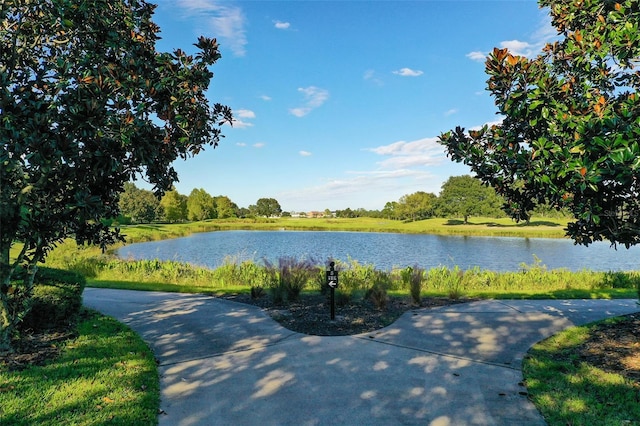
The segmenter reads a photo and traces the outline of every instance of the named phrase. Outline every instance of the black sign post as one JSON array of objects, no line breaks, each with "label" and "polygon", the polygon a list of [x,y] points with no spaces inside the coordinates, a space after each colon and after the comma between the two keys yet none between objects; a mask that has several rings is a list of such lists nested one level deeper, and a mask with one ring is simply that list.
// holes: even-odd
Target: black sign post
[{"label": "black sign post", "polygon": [[326,282],[330,289],[330,301],[331,309],[330,316],[331,320],[335,320],[335,289],[338,285],[338,273],[335,269],[335,262],[331,261],[329,265],[329,270],[326,271]]}]

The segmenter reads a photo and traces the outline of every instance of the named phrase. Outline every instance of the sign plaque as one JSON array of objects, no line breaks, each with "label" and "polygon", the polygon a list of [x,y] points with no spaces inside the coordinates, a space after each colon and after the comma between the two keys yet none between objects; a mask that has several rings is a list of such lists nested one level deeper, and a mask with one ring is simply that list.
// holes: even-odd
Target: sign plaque
[{"label": "sign plaque", "polygon": [[335,270],[335,262],[331,261],[329,265],[329,269],[326,272],[326,282],[330,290],[330,301],[331,309],[330,316],[331,320],[335,320],[335,290],[338,285],[338,271]]}]

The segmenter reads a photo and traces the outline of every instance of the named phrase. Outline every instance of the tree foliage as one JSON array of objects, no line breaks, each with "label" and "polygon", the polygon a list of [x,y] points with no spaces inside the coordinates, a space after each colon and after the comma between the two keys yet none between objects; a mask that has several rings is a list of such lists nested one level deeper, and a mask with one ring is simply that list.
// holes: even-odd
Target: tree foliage
[{"label": "tree foliage", "polygon": [[437,196],[435,194],[419,191],[415,193],[402,196],[396,204],[395,206],[391,205],[395,216],[401,219],[413,221],[421,220],[429,218],[433,216],[435,212]]},{"label": "tree foliage", "polygon": [[396,201],[391,201],[386,203],[382,211],[381,212],[381,216],[387,219],[397,219],[399,218],[398,209],[398,202]]},{"label": "tree foliage", "polygon": [[154,195],[152,191],[137,188],[135,184],[131,182],[124,183],[124,191],[120,194],[119,207],[122,215],[130,217],[133,222],[138,223],[148,223],[155,222],[158,218],[160,207],[160,200]]},{"label": "tree foliage", "polygon": [[230,218],[234,217],[238,217],[238,211],[239,209],[237,205],[231,201],[230,197],[220,195],[215,197],[214,196],[214,200],[217,212],[217,218],[222,219]]},{"label": "tree foliage", "polygon": [[467,223],[470,216],[493,216],[500,215],[500,209],[502,201],[495,193],[493,189],[484,185],[477,179],[469,175],[464,175],[451,177],[442,185],[442,189],[438,200],[438,213],[442,216],[460,216],[464,218],[464,223]]},{"label": "tree foliage", "polygon": [[[111,244],[119,235],[101,223],[100,218],[117,216],[119,212],[118,198],[125,183],[143,174],[152,185],[156,194],[161,195],[178,178],[171,162],[196,154],[207,145],[217,146],[221,135],[220,125],[232,119],[230,109],[220,104],[210,105],[205,95],[213,75],[208,68],[220,58],[216,40],[202,37],[196,42],[197,54],[189,55],[180,50],[169,53],[156,52],[159,28],[152,20],[154,6],[142,0],[58,0],[42,1],[6,0],[0,3],[0,263],[0,319],[2,330],[0,345],[5,347],[16,320],[10,313],[11,276],[20,265],[29,268],[32,278],[37,264],[57,242],[72,235],[80,243]],[[18,241],[24,243],[14,263],[10,263],[9,250]],[[27,279],[22,290],[27,296],[32,290],[32,279]]]},{"label": "tree foliage", "polygon": [[166,191],[160,202],[161,213],[161,219],[167,222],[173,223],[178,222],[185,222],[188,218],[188,212],[187,205],[188,197],[179,193],[174,189]]},{"label": "tree foliage", "polygon": [[440,136],[440,140],[446,147],[451,158],[469,165],[481,180],[491,185],[506,198],[508,210],[516,219],[528,218],[529,212],[537,204],[545,202],[557,209],[565,208],[574,217],[566,232],[576,243],[585,245],[604,239],[630,247],[640,242],[640,97],[638,93],[640,74],[635,70],[640,56],[640,4],[639,0],[596,1],[540,0],[540,5],[550,8],[553,23],[561,40],[547,45],[537,57],[531,59],[513,55],[505,49],[494,49],[487,59],[488,89],[504,119],[501,124],[467,132],[459,127]]},{"label": "tree foliage", "polygon": [[277,200],[273,198],[261,198],[257,200],[255,207],[255,214],[258,216],[263,216],[267,217],[278,216],[282,213],[281,207]]},{"label": "tree foliage", "polygon": [[196,189],[194,188],[188,197],[186,204],[187,210],[187,218],[191,221],[198,221],[216,218],[217,216],[216,206],[214,198],[203,189]]}]

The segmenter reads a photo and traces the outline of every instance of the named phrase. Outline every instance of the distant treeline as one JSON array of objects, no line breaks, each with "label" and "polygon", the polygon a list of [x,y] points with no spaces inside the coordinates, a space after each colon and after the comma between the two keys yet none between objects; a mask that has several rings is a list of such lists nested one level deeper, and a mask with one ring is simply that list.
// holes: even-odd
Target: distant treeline
[{"label": "distant treeline", "polygon": [[[115,220],[121,224],[163,222],[171,223],[212,219],[295,216],[300,217],[328,217],[349,218],[364,217],[381,218],[406,221],[414,221],[437,217],[450,217],[461,218],[466,222],[470,216],[494,217],[498,218],[507,216],[503,209],[504,199],[495,192],[493,188],[485,186],[477,179],[468,175],[450,177],[443,185],[439,195],[420,191],[402,196],[398,201],[387,202],[382,210],[353,209],[349,208],[333,211],[326,209],[321,212],[283,212],[279,202],[273,198],[261,198],[247,208],[239,206],[225,195],[212,196],[203,189],[193,189],[188,196],[181,194],[176,190],[167,191],[160,199],[150,191],[138,188],[132,183],[126,184],[120,199],[121,216]],[[538,205],[533,212],[538,216],[553,217],[563,217],[565,212],[559,212],[547,205]]]}]

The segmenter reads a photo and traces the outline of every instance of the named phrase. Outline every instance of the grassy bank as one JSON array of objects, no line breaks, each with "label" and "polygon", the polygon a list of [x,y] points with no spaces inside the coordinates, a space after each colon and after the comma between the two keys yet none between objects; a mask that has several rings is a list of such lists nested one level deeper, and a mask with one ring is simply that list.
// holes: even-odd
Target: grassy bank
[{"label": "grassy bank", "polygon": [[558,219],[533,218],[529,224],[522,222],[517,224],[508,218],[471,218],[468,224],[464,224],[462,220],[437,218],[413,222],[404,222],[392,220],[371,218],[276,218],[272,219],[259,218],[255,219],[227,219],[178,224],[157,224],[126,226],[121,228],[129,243],[159,240],[184,236],[199,232],[208,232],[224,230],[280,230],[335,231],[378,232],[447,235],[487,236],[534,238],[565,238],[566,220]]},{"label": "grassy bank", "polygon": [[33,366],[21,371],[11,371],[5,366],[0,366],[0,424],[13,425],[93,425],[106,424],[129,425],[157,425],[157,412],[159,404],[159,385],[157,367],[152,353],[143,341],[132,330],[112,319],[93,312],[86,312],[78,327],[78,337],[64,343],[59,357],[43,366]]},{"label": "grassy bank", "polygon": [[[199,293],[218,293],[249,292],[252,287],[268,288],[271,277],[265,264],[252,261],[239,261],[229,258],[225,264],[213,270],[175,261],[143,260],[122,260],[87,247],[78,248],[71,242],[58,247],[47,261],[53,266],[78,272],[87,277],[89,286],[128,289]],[[549,270],[537,260],[530,264],[522,264],[518,272],[499,272],[477,268],[464,271],[456,267],[450,268],[442,266],[422,271],[421,290],[422,297],[526,298],[552,299],[567,298],[637,298],[637,287],[640,283],[640,273],[632,271],[622,272],[571,271],[563,269]],[[383,278],[387,290],[407,295],[411,288],[402,280],[403,267],[387,271],[377,271],[374,265],[366,265],[353,261],[337,263],[340,271],[340,290],[350,295],[364,293],[372,284],[374,277]],[[318,263],[304,287],[305,291],[319,291],[324,280],[325,265]]]}]

